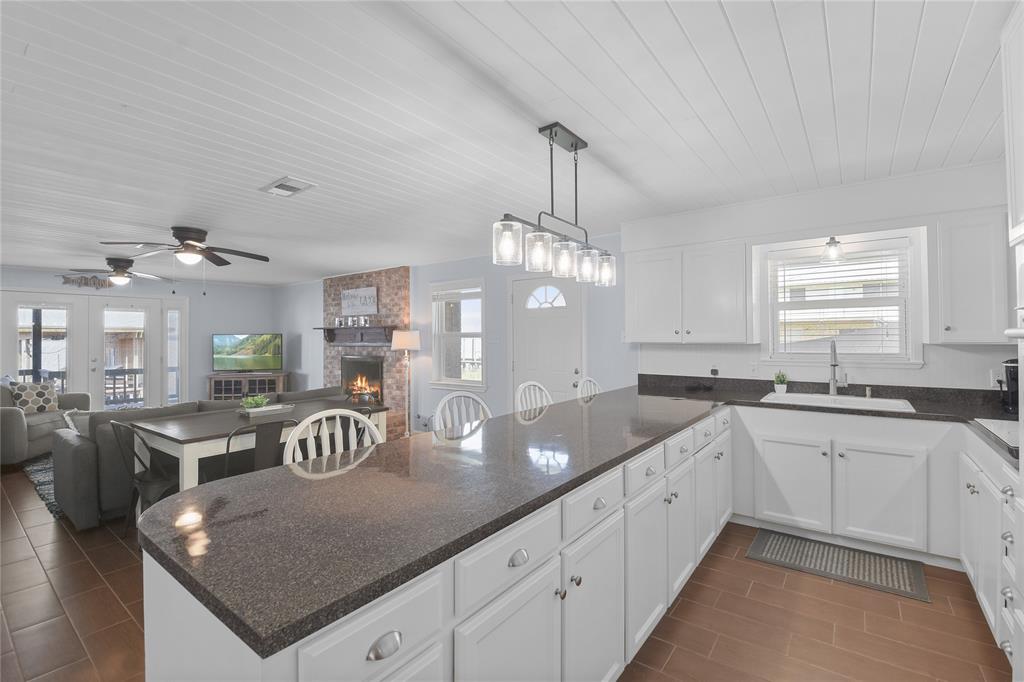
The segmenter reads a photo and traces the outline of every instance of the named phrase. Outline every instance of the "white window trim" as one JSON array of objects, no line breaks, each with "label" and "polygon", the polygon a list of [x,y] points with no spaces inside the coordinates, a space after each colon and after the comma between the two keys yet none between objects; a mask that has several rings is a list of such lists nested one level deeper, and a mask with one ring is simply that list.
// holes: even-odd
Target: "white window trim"
[{"label": "white window trim", "polygon": [[[875,355],[840,354],[840,364],[844,367],[866,367],[900,369],[915,369],[923,367],[923,339],[928,307],[927,290],[927,226],[923,225],[913,227],[842,235],[836,233],[846,253],[878,250],[881,242],[904,243],[908,250],[907,306],[908,310],[907,339],[907,355],[893,358]],[[771,366],[819,366],[828,361],[828,353],[788,354],[773,353],[773,314],[770,260],[785,251],[790,256],[819,253],[831,232],[825,236],[778,243],[756,245],[752,247],[755,286],[754,303],[756,314],[756,336],[761,346],[760,364]]]},{"label": "white window trim", "polygon": [[[467,279],[430,283],[431,301],[431,374],[430,387],[448,390],[465,390],[475,392],[484,392],[487,388],[487,373],[488,355],[485,342],[486,326],[486,291],[483,279]],[[479,334],[481,341],[481,381],[461,380],[441,377],[439,354],[443,346],[442,340],[446,334],[436,325],[435,294],[454,290],[480,288],[481,310],[481,330]],[[477,336],[473,333],[465,335]]]}]

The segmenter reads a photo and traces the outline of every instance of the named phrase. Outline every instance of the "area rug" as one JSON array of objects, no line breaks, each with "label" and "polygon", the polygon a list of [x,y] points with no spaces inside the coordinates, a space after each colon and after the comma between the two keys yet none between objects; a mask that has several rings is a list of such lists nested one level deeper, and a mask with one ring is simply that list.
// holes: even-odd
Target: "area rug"
[{"label": "area rug", "polygon": [[884,555],[763,529],[760,529],[747,552],[747,558],[773,564],[926,602],[931,602],[921,562]]},{"label": "area rug", "polygon": [[65,515],[55,500],[53,462],[52,454],[47,453],[24,463],[22,469],[33,484],[38,494],[52,515],[56,518],[60,518]]}]

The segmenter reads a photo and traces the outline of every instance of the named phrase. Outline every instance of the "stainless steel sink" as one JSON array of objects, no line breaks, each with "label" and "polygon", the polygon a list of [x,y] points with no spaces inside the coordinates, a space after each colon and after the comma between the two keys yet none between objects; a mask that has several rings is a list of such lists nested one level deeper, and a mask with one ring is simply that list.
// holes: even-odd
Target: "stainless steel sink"
[{"label": "stainless steel sink", "polygon": [[852,396],[800,393],[770,393],[762,398],[760,402],[818,406],[851,409],[905,412],[915,412],[914,408],[908,401],[900,399],[872,398]]}]

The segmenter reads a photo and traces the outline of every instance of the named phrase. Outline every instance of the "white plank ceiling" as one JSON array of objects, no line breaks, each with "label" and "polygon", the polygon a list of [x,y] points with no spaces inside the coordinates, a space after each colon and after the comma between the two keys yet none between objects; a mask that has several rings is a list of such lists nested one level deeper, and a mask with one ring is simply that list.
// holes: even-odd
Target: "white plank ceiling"
[{"label": "white plank ceiling", "polygon": [[[269,254],[270,265],[244,261],[206,271],[211,280],[280,283],[393,265],[437,262],[489,253],[489,225],[507,210],[527,217],[548,206],[547,145],[535,128],[559,119],[592,145],[581,156],[580,220],[598,234],[616,231],[624,220],[986,161],[1003,154],[998,34],[1012,7],[1009,1],[805,1],[788,2],[435,2],[413,3],[2,2],[2,264],[53,268],[100,267],[106,255],[130,255],[131,250],[99,246],[99,239],[165,241],[173,224],[210,229],[209,243]],[[314,182],[317,188],[291,198],[275,198],[255,190],[285,174]],[[566,153],[556,155],[557,212],[571,217],[571,160]],[[170,255],[139,261],[141,270],[170,274]]]}]

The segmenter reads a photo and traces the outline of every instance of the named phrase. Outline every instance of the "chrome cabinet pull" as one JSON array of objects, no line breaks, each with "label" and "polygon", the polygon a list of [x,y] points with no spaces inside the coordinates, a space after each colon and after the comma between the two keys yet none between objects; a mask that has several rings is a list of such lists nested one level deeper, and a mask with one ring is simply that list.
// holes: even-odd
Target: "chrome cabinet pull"
[{"label": "chrome cabinet pull", "polygon": [[704,437],[711,437],[712,434],[710,430],[705,430],[704,433]]},{"label": "chrome cabinet pull", "polygon": [[1015,598],[1011,587],[1008,586],[1001,589],[1000,593],[1006,600],[1011,601]]},{"label": "chrome cabinet pull", "polygon": [[555,596],[559,597],[562,601],[565,599],[567,595],[567,591],[564,589],[555,588],[554,592]]},{"label": "chrome cabinet pull", "polygon": [[675,335],[680,335],[680,330],[677,329],[673,331]]},{"label": "chrome cabinet pull", "polygon": [[1010,497],[1015,496],[1014,489],[1009,485],[1003,487],[1000,491],[1003,495]]},{"label": "chrome cabinet pull", "polygon": [[970,490],[974,488],[975,487],[973,483],[967,482],[965,485],[966,489]]},{"label": "chrome cabinet pull", "polygon": [[600,496],[593,502],[593,510],[600,510],[605,508],[607,504],[605,498]]},{"label": "chrome cabinet pull", "polygon": [[1004,640],[999,643],[999,648],[1002,649],[1007,656],[1012,658],[1013,654],[1013,650],[1011,642],[1008,640]]},{"label": "chrome cabinet pull", "polygon": [[846,456],[844,452],[841,451],[837,453],[840,458],[845,458]]},{"label": "chrome cabinet pull", "polygon": [[367,661],[378,661],[383,660],[395,654],[399,649],[402,643],[402,632],[393,630],[381,635],[371,646],[366,657]]},{"label": "chrome cabinet pull", "polygon": [[648,466],[644,474],[648,477],[656,475],[657,473],[653,466]]},{"label": "chrome cabinet pull", "polygon": [[828,457],[828,452],[823,450],[822,452],[821,450],[821,456],[826,457]]},{"label": "chrome cabinet pull", "polygon": [[944,331],[951,331],[952,327],[950,325],[946,325],[945,327],[944,325]]},{"label": "chrome cabinet pull", "polygon": [[690,335],[691,334],[691,330],[687,329],[688,330],[685,330],[686,335]]},{"label": "chrome cabinet pull", "polygon": [[970,490],[970,494],[973,495],[975,495],[980,494],[978,490],[976,489],[977,488],[972,486]]},{"label": "chrome cabinet pull", "polygon": [[526,564],[529,560],[529,555],[526,549],[520,548],[515,551],[510,557],[508,563],[508,567],[516,568]]},{"label": "chrome cabinet pull", "polygon": [[715,460],[721,460],[724,455],[724,451],[718,451],[714,457]]},{"label": "chrome cabinet pull", "polygon": [[670,496],[675,499],[678,499],[679,495],[679,493],[674,491],[675,492],[670,493]]},{"label": "chrome cabinet pull", "polygon": [[574,584],[578,587],[580,587],[582,583],[582,577],[580,576],[571,576],[570,578],[570,582]]},{"label": "chrome cabinet pull", "polygon": [[673,500],[672,497],[667,497],[663,498],[666,503],[671,504]]},{"label": "chrome cabinet pull", "polygon": [[684,454],[688,452],[690,450],[684,445],[680,445],[679,450],[680,454]]},{"label": "chrome cabinet pull", "polygon": [[1010,531],[1006,531],[1001,534],[1002,540],[1009,544],[1013,544],[1014,540],[1013,533]]},{"label": "chrome cabinet pull", "polygon": [[728,425],[729,423],[729,422],[728,418],[723,418],[722,420],[722,424],[724,425]]}]

